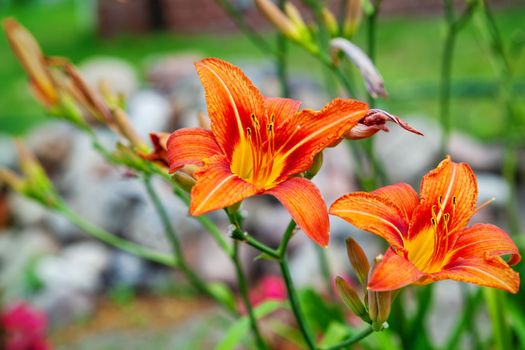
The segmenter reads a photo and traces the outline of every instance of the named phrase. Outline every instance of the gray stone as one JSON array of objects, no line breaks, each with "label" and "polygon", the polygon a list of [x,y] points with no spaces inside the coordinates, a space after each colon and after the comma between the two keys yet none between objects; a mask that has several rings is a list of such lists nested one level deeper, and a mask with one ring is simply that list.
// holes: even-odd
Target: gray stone
[{"label": "gray stone", "polygon": [[109,267],[105,275],[106,281],[109,287],[122,285],[130,287],[137,287],[146,274],[146,265],[145,261],[131,254],[116,250],[111,256]]},{"label": "gray stone", "polygon": [[137,89],[139,84],[136,72],[132,65],[120,58],[112,57],[97,56],[84,61],[80,64],[80,69],[82,76],[93,90],[98,91],[99,85],[102,81],[108,84],[113,92],[129,96]]},{"label": "gray stone", "polygon": [[473,169],[489,171],[501,169],[503,160],[503,149],[500,145],[488,144],[483,144],[470,136],[459,132],[453,132],[449,141],[449,151],[452,156],[454,161],[459,162],[467,162]]},{"label": "gray stone", "polygon": [[178,84],[182,80],[186,79],[190,76],[195,77],[195,68],[193,63],[201,59],[202,55],[198,53],[192,53],[190,52],[173,55],[168,55],[150,58],[146,64],[147,78],[152,86],[163,91],[168,91],[172,90],[174,85]]},{"label": "gray stone", "polygon": [[128,114],[131,121],[137,132],[143,140],[149,140],[149,133],[153,131],[161,131],[165,130],[170,117],[172,113],[172,110],[168,100],[160,94],[152,90],[142,90],[132,95],[128,101]]},{"label": "gray stone", "polygon": [[38,225],[42,223],[46,217],[48,210],[40,204],[32,200],[22,196],[17,193],[13,192],[9,196],[9,204],[15,222],[16,222],[23,227],[29,227],[34,225]]}]

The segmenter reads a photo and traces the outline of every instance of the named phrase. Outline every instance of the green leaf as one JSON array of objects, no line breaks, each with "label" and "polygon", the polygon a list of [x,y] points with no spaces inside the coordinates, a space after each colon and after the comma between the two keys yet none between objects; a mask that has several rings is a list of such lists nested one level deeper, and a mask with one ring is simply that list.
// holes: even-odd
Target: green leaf
[{"label": "green leaf", "polygon": [[308,323],[317,332],[324,332],[332,322],[337,321],[344,323],[343,313],[339,305],[333,303],[323,298],[314,290],[310,288],[306,288],[299,291],[299,297],[302,308]]},{"label": "green leaf", "polygon": [[231,291],[225,284],[216,282],[217,283],[209,283],[208,286],[209,289],[216,299],[220,300],[222,304],[232,311],[236,311],[236,303],[234,295]]},{"label": "green leaf", "polygon": [[[241,342],[249,331],[250,327],[249,321],[247,316],[244,316],[238,320],[231,325],[226,334],[220,342],[215,348],[215,350],[231,350],[235,349],[237,345]],[[255,317],[258,319],[263,317],[276,310],[284,306],[286,304],[282,301],[273,300],[269,300],[260,304],[254,308]]]},{"label": "green leaf", "polygon": [[323,347],[334,345],[348,337],[349,333],[349,328],[347,325],[337,322],[331,322],[323,336],[319,345]]}]

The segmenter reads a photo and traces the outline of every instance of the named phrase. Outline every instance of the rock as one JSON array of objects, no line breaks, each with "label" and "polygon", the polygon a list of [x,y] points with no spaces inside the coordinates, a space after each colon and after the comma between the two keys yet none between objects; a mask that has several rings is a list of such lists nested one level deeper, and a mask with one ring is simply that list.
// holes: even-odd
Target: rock
[{"label": "rock", "polygon": [[48,209],[47,209],[38,203],[32,200],[22,196],[17,193],[12,192],[8,197],[10,206],[14,221],[22,227],[29,227],[33,225],[37,225],[42,223],[47,215]]},{"label": "rock", "polygon": [[108,84],[110,88],[113,92],[122,94],[126,96],[130,95],[138,88],[139,82],[134,68],[127,62],[121,59],[114,57],[110,57],[96,56],[98,57],[93,57],[81,63],[80,68],[82,76],[93,90],[98,91],[99,84],[103,81]]},{"label": "rock", "polygon": [[454,161],[459,162],[467,162],[473,169],[489,171],[501,169],[503,158],[503,149],[500,145],[488,144],[483,144],[474,139],[469,135],[457,132],[453,132],[449,141],[449,151],[452,156]]},{"label": "rock", "polygon": [[441,130],[438,124],[428,118],[419,117],[417,118],[406,118],[407,122],[416,129],[422,132],[424,136],[420,136],[410,133],[399,127],[392,125],[389,133],[379,133],[374,136],[373,140],[375,149],[379,159],[382,163],[391,183],[402,182],[419,183],[420,179],[424,174],[437,165],[436,160],[439,154],[441,135]]},{"label": "rock", "polygon": [[509,187],[506,181],[502,176],[488,173],[480,172],[476,171],[476,176],[478,184],[478,206],[489,200],[495,197],[495,201],[492,203],[501,207],[505,206],[505,205],[509,198],[510,192]]},{"label": "rock", "polygon": [[100,243],[96,242],[82,242],[67,246],[59,255],[53,256],[48,256],[41,259],[36,269],[37,275],[43,283],[46,290],[52,291],[69,289],[85,293],[92,294],[100,290],[102,286],[102,273],[107,267],[109,262],[108,249]]},{"label": "rock", "polygon": [[18,298],[22,295],[27,292],[27,274],[31,273],[32,267],[38,260],[56,252],[58,249],[57,243],[53,240],[51,236],[38,229],[27,229],[23,231],[5,231],[0,234],[0,284],[2,287],[2,295],[3,301],[13,300]]},{"label": "rock", "polygon": [[171,107],[167,99],[158,93],[152,90],[144,90],[136,93],[131,96],[128,102],[128,113],[131,121],[136,130],[143,140],[149,140],[149,133],[153,131],[165,131],[167,124],[172,113]]},{"label": "rock", "polygon": [[11,138],[0,135],[0,168],[5,167],[11,167],[18,162],[17,156],[13,142]]},{"label": "rock", "polygon": [[182,80],[188,79],[189,76],[196,78],[194,63],[200,60],[203,54],[189,52],[191,53],[186,53],[167,55],[150,59],[146,64],[146,75],[148,80],[153,87],[160,90],[168,92],[172,90],[174,85],[178,84]]},{"label": "rock", "polygon": [[137,287],[145,276],[147,270],[145,261],[133,255],[123,251],[115,250],[111,256],[108,269],[105,274],[104,279],[108,287],[118,286]]}]

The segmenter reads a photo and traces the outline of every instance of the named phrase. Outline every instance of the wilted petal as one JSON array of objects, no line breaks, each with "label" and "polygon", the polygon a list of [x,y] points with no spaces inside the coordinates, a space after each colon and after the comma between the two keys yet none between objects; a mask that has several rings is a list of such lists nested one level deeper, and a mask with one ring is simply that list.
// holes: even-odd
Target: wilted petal
[{"label": "wilted petal", "polygon": [[382,130],[383,131],[388,132],[389,130],[386,124],[388,121],[396,123],[404,129],[418,135],[423,135],[422,133],[412,127],[406,122],[398,117],[379,109],[370,109],[362,120],[355,126],[346,132],[345,131],[344,137],[348,139],[357,140],[369,137]]}]

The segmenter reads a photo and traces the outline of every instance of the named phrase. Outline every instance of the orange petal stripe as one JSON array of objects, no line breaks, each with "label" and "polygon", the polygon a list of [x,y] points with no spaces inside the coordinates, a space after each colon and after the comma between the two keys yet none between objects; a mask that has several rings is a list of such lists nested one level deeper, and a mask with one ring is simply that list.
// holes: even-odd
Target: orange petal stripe
[{"label": "orange petal stripe", "polygon": [[266,111],[269,118],[273,115],[275,125],[280,125],[285,122],[288,118],[292,117],[298,110],[301,104],[301,101],[294,100],[287,98],[275,98],[265,97],[264,102]]},{"label": "orange petal stripe", "polygon": [[419,203],[419,197],[416,191],[409,185],[405,183],[399,183],[397,184],[391,185],[380,188],[373,191],[371,193],[380,197],[381,198],[389,200],[393,204],[394,204],[400,209],[403,214],[404,221],[409,224],[411,219],[414,211]]},{"label": "orange petal stripe", "polygon": [[294,177],[282,183],[269,191],[265,192],[274,196],[286,207],[297,224],[311,239],[322,247],[327,247],[329,240],[329,222],[327,210],[325,203],[317,187],[310,181],[304,178]]},{"label": "orange petal stripe", "polygon": [[239,178],[230,172],[230,165],[222,155],[218,155],[206,160],[205,165],[194,173],[196,179],[196,183],[192,189],[191,196],[190,211],[191,215],[197,216],[214,210],[227,207],[257,193],[257,189],[252,185]]},{"label": "orange petal stripe", "polygon": [[204,159],[208,158],[221,153],[221,152],[211,132],[207,130],[196,128],[192,129],[180,129],[171,134],[167,142],[167,157],[171,173],[186,164],[202,165]]}]

